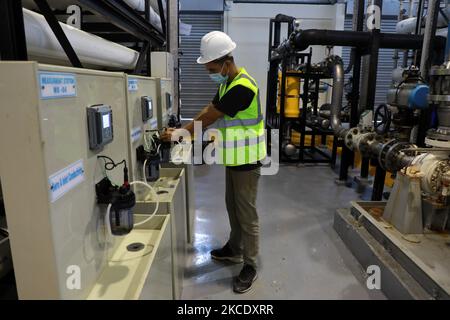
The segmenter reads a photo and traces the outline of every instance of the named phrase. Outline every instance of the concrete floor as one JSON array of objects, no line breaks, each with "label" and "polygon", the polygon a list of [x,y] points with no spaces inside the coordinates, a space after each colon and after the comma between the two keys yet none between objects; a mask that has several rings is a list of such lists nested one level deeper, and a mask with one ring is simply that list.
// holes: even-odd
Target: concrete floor
[{"label": "concrete floor", "polygon": [[260,242],[260,262],[259,277],[251,291],[243,295],[234,294],[231,287],[232,277],[238,274],[242,265],[227,265],[211,260],[209,253],[211,249],[220,247],[228,240],[229,226],[224,200],[224,168],[219,166],[195,166],[197,215],[195,223],[196,231],[194,245],[189,251],[182,298],[189,299],[386,299],[380,291],[368,290],[365,285],[364,271],[342,242],[332,227],[335,208],[349,207],[349,201],[358,199],[359,195],[355,191],[344,186],[338,186],[333,182],[337,175],[327,166],[302,166],[288,165],[282,167],[276,176],[261,176],[258,197],[258,209],[260,220],[261,237]]}]

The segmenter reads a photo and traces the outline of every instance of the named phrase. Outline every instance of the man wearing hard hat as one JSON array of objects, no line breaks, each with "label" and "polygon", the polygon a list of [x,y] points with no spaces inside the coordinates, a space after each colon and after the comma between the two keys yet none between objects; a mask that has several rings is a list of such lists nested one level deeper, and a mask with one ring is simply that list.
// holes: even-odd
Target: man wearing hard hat
[{"label": "man wearing hard hat", "polygon": [[[200,48],[201,56],[197,59],[197,63],[204,65],[212,81],[216,82],[219,86],[216,96],[197,116],[194,120],[202,123],[202,128],[206,128],[215,122],[220,133],[217,146],[218,158],[226,167],[226,204],[231,230],[228,242],[222,248],[211,251],[211,257],[216,260],[244,263],[241,273],[233,280],[233,290],[238,293],[243,293],[249,291],[257,277],[257,260],[259,245],[259,226],[256,208],[257,186],[260,175],[261,160],[266,157],[266,151],[264,135],[264,124],[259,96],[259,91],[256,81],[249,75],[245,69],[237,67],[231,53],[237,46],[228,35],[219,31],[213,31],[203,36]],[[175,129],[168,129],[162,137],[166,140],[170,140]],[[183,127],[193,135],[194,129],[193,121]]]}]

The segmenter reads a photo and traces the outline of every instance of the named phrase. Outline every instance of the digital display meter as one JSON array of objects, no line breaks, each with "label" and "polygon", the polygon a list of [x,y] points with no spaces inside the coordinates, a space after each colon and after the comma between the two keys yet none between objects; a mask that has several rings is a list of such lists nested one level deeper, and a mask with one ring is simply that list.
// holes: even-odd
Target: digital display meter
[{"label": "digital display meter", "polygon": [[172,112],[172,106],[173,102],[172,97],[170,93],[166,93],[165,96],[166,94],[166,110],[168,114]]},{"label": "digital display meter", "polygon": [[153,117],[153,103],[152,98],[147,96],[143,96],[142,98],[141,96],[141,101],[142,119],[144,123]]},{"label": "digital display meter", "polygon": [[112,110],[110,106],[102,104],[87,107],[87,120],[88,124],[89,146],[91,150],[98,149],[109,143],[113,140],[113,127]]},{"label": "digital display meter", "polygon": [[103,129],[109,128],[110,126],[110,115],[108,114],[102,116],[103,125]]}]

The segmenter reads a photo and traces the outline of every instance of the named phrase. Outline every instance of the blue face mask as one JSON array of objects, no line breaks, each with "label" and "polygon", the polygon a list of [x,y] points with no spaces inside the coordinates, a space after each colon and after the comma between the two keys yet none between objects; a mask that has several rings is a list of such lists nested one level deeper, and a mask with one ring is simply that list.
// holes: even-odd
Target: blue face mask
[{"label": "blue face mask", "polygon": [[211,80],[219,84],[223,84],[227,82],[228,78],[228,75],[225,75],[225,76],[221,74],[224,65],[223,64],[221,71],[219,73],[209,74]]}]

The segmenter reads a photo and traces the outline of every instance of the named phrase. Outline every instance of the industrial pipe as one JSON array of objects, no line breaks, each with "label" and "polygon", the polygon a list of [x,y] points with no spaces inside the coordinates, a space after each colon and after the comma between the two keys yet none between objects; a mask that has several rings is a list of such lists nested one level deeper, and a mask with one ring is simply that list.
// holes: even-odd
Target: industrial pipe
[{"label": "industrial pipe", "polygon": [[[150,23],[160,31],[162,31],[162,26],[161,19],[160,15],[156,13],[152,6],[150,4]],[[132,8],[139,11],[144,12],[145,10],[145,0],[122,0],[126,3]]]},{"label": "industrial pipe", "polygon": [[[278,47],[275,51],[279,54],[289,52],[294,49],[298,51],[302,51],[306,49],[311,45],[342,46],[365,48],[369,46],[372,40],[372,33],[368,32],[354,31],[321,30],[317,29],[307,29],[291,34],[289,41],[287,41]],[[417,35],[412,35],[388,33],[379,33],[380,43],[380,48],[403,49],[422,49],[423,36]],[[445,47],[445,39],[441,37],[437,37],[433,47],[441,49]]]},{"label": "industrial pipe", "polygon": [[[64,23],[60,23],[63,30],[82,63],[88,66],[100,66],[121,69],[133,69],[138,59],[139,53],[126,47],[80,30]],[[35,59],[42,62],[51,62],[55,61],[62,62],[68,62],[67,57],[56,37],[43,16],[27,9],[23,9],[24,22],[28,53],[31,59]]]},{"label": "industrial pipe", "polygon": [[[396,25],[396,33],[411,33],[415,32],[415,28],[417,23],[417,17],[414,17],[406,19],[399,21]],[[445,18],[442,14],[442,12],[439,12],[438,21],[437,20],[438,27],[442,27],[447,25],[447,22]],[[449,7],[443,12],[448,16],[450,16],[450,7]],[[429,18],[429,14],[427,14],[427,17],[424,17],[426,23],[427,19]]]},{"label": "industrial pipe", "polygon": [[395,172],[405,167],[410,166],[413,161],[415,156],[407,154],[402,150],[414,148],[416,147],[408,142],[399,141],[395,139],[385,141],[384,137],[371,131],[364,131],[357,127],[356,127],[343,131],[341,135],[343,137],[345,145],[351,150],[358,150],[363,158],[371,158],[376,159],[383,169],[390,172]]},{"label": "industrial pipe", "polygon": [[428,3],[428,16],[425,28],[424,35],[424,39],[421,54],[420,71],[423,78],[427,79],[429,67],[431,66],[431,60],[433,40],[435,36],[437,20],[439,11],[440,0],[430,0]]},{"label": "industrial pipe", "polygon": [[[71,5],[80,5],[76,0],[48,0],[49,5],[53,8],[60,10],[64,10]],[[159,15],[150,4],[150,23],[160,31],[162,31],[161,19]],[[136,10],[143,12],[145,11],[145,0],[123,0],[127,5]],[[34,2],[34,0],[22,0],[22,4],[25,8],[33,10],[37,10],[38,8]]]},{"label": "industrial pipe", "polygon": [[331,125],[333,130],[336,135],[340,135],[343,130],[340,119],[344,86],[344,72],[342,58],[335,56],[330,59],[333,78],[333,84],[331,104],[331,109],[330,107],[331,115],[330,119],[331,121]]}]

